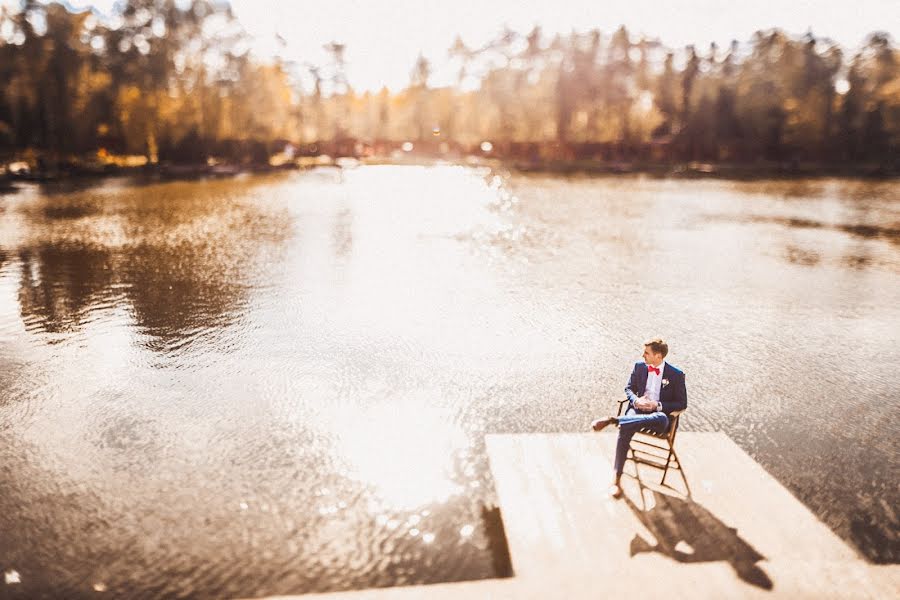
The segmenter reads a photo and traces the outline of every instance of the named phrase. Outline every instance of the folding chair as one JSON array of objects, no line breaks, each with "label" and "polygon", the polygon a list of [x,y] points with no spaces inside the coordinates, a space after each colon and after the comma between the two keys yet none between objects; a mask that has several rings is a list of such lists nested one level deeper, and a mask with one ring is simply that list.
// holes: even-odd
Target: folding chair
[{"label": "folding chair", "polygon": [[[684,473],[674,447],[680,416],[685,411],[677,410],[669,414],[669,425],[667,431],[661,434],[648,429],[640,429],[632,439],[629,449],[631,458],[635,463],[635,469],[638,463],[649,465],[663,470],[661,485],[665,484],[667,473],[670,468],[680,470],[684,479]],[[628,399],[619,400],[617,416],[621,416],[624,408],[628,403]]]}]

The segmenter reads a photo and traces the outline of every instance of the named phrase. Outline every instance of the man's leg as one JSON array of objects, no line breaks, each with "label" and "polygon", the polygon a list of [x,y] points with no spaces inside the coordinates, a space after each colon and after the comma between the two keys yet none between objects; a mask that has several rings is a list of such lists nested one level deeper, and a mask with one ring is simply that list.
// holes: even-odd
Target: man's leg
[{"label": "man's leg", "polygon": [[637,413],[630,407],[625,415],[618,418],[619,430],[614,463],[615,475],[615,481],[613,495],[617,496],[621,494],[620,481],[631,440],[636,432],[641,429],[649,429],[661,433],[666,432],[668,425],[668,417],[663,412],[647,413]]}]

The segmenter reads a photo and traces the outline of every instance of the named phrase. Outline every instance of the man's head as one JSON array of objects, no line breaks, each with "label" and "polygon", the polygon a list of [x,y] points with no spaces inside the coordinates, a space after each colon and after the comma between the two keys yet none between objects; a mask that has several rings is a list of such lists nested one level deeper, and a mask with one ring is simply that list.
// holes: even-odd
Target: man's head
[{"label": "man's head", "polygon": [[658,367],[663,361],[668,352],[668,346],[665,341],[660,338],[654,338],[645,342],[644,347],[643,358],[647,364]]}]

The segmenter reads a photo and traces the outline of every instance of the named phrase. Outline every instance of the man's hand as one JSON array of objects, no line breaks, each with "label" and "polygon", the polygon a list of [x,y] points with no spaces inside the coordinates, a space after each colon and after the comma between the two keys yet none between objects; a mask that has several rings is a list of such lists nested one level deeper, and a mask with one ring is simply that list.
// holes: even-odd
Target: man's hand
[{"label": "man's hand", "polygon": [[650,399],[644,396],[637,399],[634,403],[635,409],[639,411],[646,412],[652,412],[656,410],[657,403]]}]

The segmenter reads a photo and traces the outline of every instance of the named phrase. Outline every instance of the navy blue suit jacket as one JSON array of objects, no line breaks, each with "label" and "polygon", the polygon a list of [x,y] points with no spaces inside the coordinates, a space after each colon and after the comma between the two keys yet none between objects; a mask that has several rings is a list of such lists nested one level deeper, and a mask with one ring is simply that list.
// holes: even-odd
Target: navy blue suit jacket
[{"label": "navy blue suit jacket", "polygon": [[[684,410],[687,405],[685,378],[683,371],[666,362],[662,374],[663,384],[660,389],[660,400],[663,412],[667,414],[677,410]],[[634,402],[645,393],[648,376],[648,365],[642,361],[638,361],[635,365],[629,381],[625,389],[629,404],[633,408]]]}]

